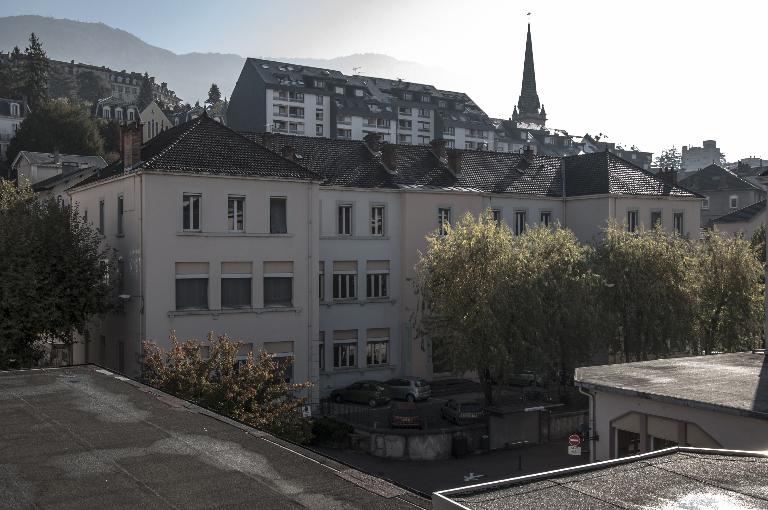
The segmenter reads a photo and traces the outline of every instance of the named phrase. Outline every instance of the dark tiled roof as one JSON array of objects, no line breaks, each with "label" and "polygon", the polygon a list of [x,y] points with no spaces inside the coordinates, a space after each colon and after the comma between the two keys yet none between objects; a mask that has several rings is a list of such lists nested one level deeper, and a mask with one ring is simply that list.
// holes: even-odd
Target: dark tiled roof
[{"label": "dark tiled roof", "polygon": [[[173,127],[160,133],[142,146],[140,163],[127,170],[134,171],[142,169],[169,172],[269,177],[281,179],[319,179],[314,172],[259,145],[226,127],[210,118],[205,113],[199,117]],[[85,180],[80,185],[86,184],[113,176],[124,171],[122,161],[105,168],[99,175]]]},{"label": "dark tiled roof", "polygon": [[41,191],[50,189],[58,184],[62,182],[66,184],[70,182],[77,183],[96,174],[101,169],[98,167],[78,167],[70,168],[64,166],[64,173],[33,183],[31,188],[35,191]]},{"label": "dark tiled roof", "polygon": [[755,203],[722,216],[713,220],[712,223],[726,223],[745,222],[749,221],[759,214],[760,214],[765,210],[766,204],[766,200],[764,199]]},{"label": "dark tiled roof", "polygon": [[676,447],[645,454],[505,480],[438,492],[441,497],[469,510],[498,510],[515,509],[542,510],[585,510],[695,508],[765,508],[768,495],[768,455],[764,452],[741,452],[680,447]]},{"label": "dark tiled roof", "polygon": [[670,185],[655,175],[609,152],[608,151],[565,157],[566,177],[566,196],[580,196],[600,194],[641,195],[664,196],[697,197],[698,195],[678,185]]},{"label": "dark tiled roof", "polygon": [[[75,164],[83,166],[93,166],[103,168],[107,164],[101,156],[92,156],[74,155],[60,154],[59,159],[60,163],[64,163]],[[55,157],[54,153],[48,153],[28,151],[21,151],[19,155],[26,158],[31,164],[36,165],[44,164],[53,165]]]},{"label": "dark tiled roof", "polygon": [[681,180],[680,184],[692,190],[699,192],[729,190],[755,190],[762,191],[760,187],[728,170],[715,163],[701,169]]}]

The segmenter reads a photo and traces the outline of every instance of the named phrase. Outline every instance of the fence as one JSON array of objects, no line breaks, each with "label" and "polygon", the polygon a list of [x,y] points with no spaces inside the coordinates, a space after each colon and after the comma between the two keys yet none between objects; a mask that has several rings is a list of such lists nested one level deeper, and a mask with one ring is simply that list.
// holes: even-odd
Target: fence
[{"label": "fence", "polygon": [[[318,415],[330,417],[357,427],[376,428],[389,428],[391,410],[393,405],[398,403],[392,403],[385,406],[373,408],[361,404],[343,403],[335,402],[330,399],[322,399],[315,408]],[[453,426],[441,417],[442,402],[432,401],[416,403],[419,416],[423,419],[424,429],[435,429]]]},{"label": "fence", "polygon": [[543,442],[548,442],[562,439],[575,432],[580,431],[585,423],[588,423],[589,417],[588,411],[576,411],[574,412],[559,413],[555,414],[550,412],[546,413],[542,413],[541,426],[541,437]]}]

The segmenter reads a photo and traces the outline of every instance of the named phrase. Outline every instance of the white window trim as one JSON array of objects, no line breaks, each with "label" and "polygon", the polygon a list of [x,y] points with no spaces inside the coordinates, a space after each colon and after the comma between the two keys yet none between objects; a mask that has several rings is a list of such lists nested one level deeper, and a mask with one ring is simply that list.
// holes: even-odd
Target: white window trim
[{"label": "white window trim", "polygon": [[710,206],[710,202],[709,197],[704,197],[702,200],[702,207],[700,207],[704,210],[709,210]]},{"label": "white window trim", "polygon": [[[515,209],[514,214],[514,220],[513,231],[515,235],[522,235],[528,228],[528,213],[527,209]],[[519,233],[518,230],[518,219],[521,214],[523,220]]]},{"label": "white window trim", "polygon": [[234,212],[233,225],[233,229],[227,230],[230,232],[245,232],[246,227],[245,206],[246,199],[245,195],[233,194],[229,194],[227,198],[227,212],[228,214],[229,201],[234,199],[237,205],[237,199],[242,199],[242,208],[240,211],[243,221],[242,220],[243,226],[241,230],[237,228],[237,210],[236,206]]},{"label": "white window trim", "polygon": [[222,275],[221,273],[221,278],[246,278],[250,279],[254,276],[253,275],[249,273],[223,273]]},{"label": "white window trim", "polygon": [[[372,230],[368,233],[372,236],[378,237],[382,237],[386,236],[387,216],[387,209],[386,204],[380,203],[371,203],[369,209],[369,218],[371,229]],[[381,233],[373,233],[374,221],[374,208],[382,208],[381,219]]]},{"label": "white window trim", "polygon": [[[202,205],[202,198],[203,194],[200,192],[182,192],[181,203],[182,213],[181,230],[185,232],[202,232],[202,220],[203,216]],[[185,196],[194,196],[198,197],[199,203],[199,210],[198,227],[193,229],[193,220],[192,222],[194,216],[193,211],[194,209],[190,201],[190,208],[189,212],[190,216],[190,228],[186,229],[184,227],[184,219],[183,212],[184,200]]]},{"label": "white window trim", "polygon": [[447,221],[448,225],[452,225],[453,218],[452,217],[452,208],[449,206],[438,206],[436,213],[437,213],[437,229],[440,236],[446,235],[445,232],[442,232],[443,228],[442,228],[444,224],[443,219],[442,211],[447,211]]},{"label": "white window trim", "polygon": [[[350,237],[354,235],[355,228],[354,219],[354,203],[348,202],[337,202],[336,207],[336,213],[335,217],[336,225],[337,236],[344,237]],[[342,233],[339,228],[339,217],[342,207],[349,207],[349,233]]]}]

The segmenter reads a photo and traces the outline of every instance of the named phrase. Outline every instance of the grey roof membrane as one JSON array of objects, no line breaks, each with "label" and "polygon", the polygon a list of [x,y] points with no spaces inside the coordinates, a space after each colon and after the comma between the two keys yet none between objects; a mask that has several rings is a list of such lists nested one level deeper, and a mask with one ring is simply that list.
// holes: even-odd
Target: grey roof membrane
[{"label": "grey roof membrane", "polygon": [[738,353],[665,359],[641,362],[576,368],[575,380],[578,386],[609,392],[641,396],[658,400],[683,403],[690,406],[750,416],[768,420],[768,361],[764,353],[758,351],[753,353]]},{"label": "grey roof membrane", "polygon": [[429,502],[381,479],[364,474],[311,452],[96,367],[83,366],[64,369],[0,372],[0,508],[16,509],[35,508],[220,508],[413,509]]},{"label": "grey roof membrane", "polygon": [[549,476],[524,477],[498,483],[447,491],[445,497],[472,510],[561,509],[575,510],[632,509],[696,510],[715,509],[750,510],[768,508],[768,457],[757,455],[742,455],[675,448],[655,456],[644,456],[621,463],[599,464],[564,470]]}]

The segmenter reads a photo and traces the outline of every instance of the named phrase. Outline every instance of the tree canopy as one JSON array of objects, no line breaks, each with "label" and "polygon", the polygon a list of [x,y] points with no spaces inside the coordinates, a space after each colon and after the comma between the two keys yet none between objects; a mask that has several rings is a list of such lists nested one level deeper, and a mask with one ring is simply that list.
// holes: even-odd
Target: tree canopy
[{"label": "tree canopy", "polygon": [[24,83],[23,87],[28,103],[33,110],[43,104],[48,98],[48,72],[49,64],[46,54],[38,37],[32,32],[29,39],[29,46],[25,49],[24,68]]},{"label": "tree canopy", "polygon": [[58,150],[63,153],[87,155],[101,155],[104,151],[103,141],[96,121],[91,118],[87,110],[79,106],[56,101],[51,101],[40,105],[27,116],[9,145],[7,153],[7,157],[11,162],[21,150],[45,152],[51,152]]},{"label": "tree canopy", "polygon": [[667,169],[677,171],[682,170],[682,156],[676,147],[674,147],[662,151],[660,155],[656,157],[654,163],[657,168]]},{"label": "tree canopy", "polygon": [[309,383],[290,383],[285,380],[285,372],[292,360],[282,361],[275,358],[265,351],[251,352],[243,362],[237,362],[237,354],[243,344],[224,336],[214,337],[211,333],[205,343],[195,340],[179,342],[173,333],[170,338],[171,347],[166,351],[150,341],[144,342],[144,360],[142,378],[150,385],[257,428],[296,442],[305,443],[311,439],[311,424],[302,415],[300,411],[307,399],[297,395],[309,387]]},{"label": "tree canopy", "polygon": [[152,86],[149,75],[145,71],[142,81],[137,99],[137,105],[140,111],[145,109],[153,100],[153,93]]},{"label": "tree canopy", "polygon": [[65,206],[58,200],[38,201],[27,187],[18,188],[9,181],[0,180],[0,368],[29,367],[43,355],[43,344],[53,338],[66,343],[73,341],[73,331],[84,332],[86,322],[95,315],[112,310],[114,305],[112,290],[116,266],[110,252],[100,249],[101,238],[80,215],[76,208]]},{"label": "tree canopy", "polygon": [[217,84],[216,83],[212,83],[210,88],[208,92],[208,97],[205,102],[206,104],[213,105],[217,104],[221,99],[221,93]]}]

